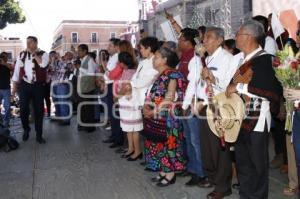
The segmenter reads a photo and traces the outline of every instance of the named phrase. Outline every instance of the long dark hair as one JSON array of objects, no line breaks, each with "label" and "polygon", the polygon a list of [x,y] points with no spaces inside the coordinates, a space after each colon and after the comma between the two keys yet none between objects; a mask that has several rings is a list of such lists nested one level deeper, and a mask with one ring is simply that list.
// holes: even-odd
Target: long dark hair
[{"label": "long dark hair", "polygon": [[136,65],[133,57],[130,53],[126,52],[120,52],[118,56],[118,61],[121,63],[125,64],[128,68],[129,69],[135,69],[136,67]]}]

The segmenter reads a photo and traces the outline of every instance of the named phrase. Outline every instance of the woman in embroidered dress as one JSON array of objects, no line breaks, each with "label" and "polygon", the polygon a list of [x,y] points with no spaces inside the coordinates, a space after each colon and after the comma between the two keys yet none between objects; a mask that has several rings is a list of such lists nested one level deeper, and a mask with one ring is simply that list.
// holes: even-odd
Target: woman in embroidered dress
[{"label": "woman in embroidered dress", "polygon": [[166,131],[166,142],[156,142],[148,138],[145,143],[147,155],[146,159],[151,159],[158,163],[160,172],[158,176],[152,179],[153,182],[157,182],[157,186],[164,187],[175,183],[176,179],[175,172],[180,171],[184,171],[186,162],[184,158],[182,145],[183,141],[183,128],[178,116],[182,115],[182,113],[179,102],[183,102],[185,87],[186,89],[186,82],[182,74],[175,69],[179,61],[177,54],[166,48],[162,48],[155,53],[154,62],[154,67],[160,74],[149,91],[148,91],[145,104],[143,108],[144,117],[150,120],[153,118],[161,118],[165,120],[165,127],[161,127],[161,129]]},{"label": "woman in embroidered dress", "polygon": [[140,145],[134,143],[133,135],[143,129],[142,116],[141,112],[137,107],[133,106],[134,102],[133,101],[135,98],[132,97],[130,92],[124,92],[125,89],[123,88],[132,78],[136,71],[136,63],[133,57],[130,53],[126,52],[121,52],[118,56],[119,62],[119,66],[121,66],[123,71],[120,80],[114,83],[114,96],[118,98],[119,107],[120,113],[120,124],[123,132],[127,133],[128,144],[128,148],[127,152],[122,155],[121,158],[128,158],[136,152],[137,154],[141,154]]}]

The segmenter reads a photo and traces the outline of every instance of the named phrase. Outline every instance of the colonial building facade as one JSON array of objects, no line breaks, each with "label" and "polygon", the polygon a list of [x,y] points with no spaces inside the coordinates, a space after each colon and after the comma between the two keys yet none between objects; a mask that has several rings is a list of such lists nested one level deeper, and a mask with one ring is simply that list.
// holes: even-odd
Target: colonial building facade
[{"label": "colonial building facade", "polygon": [[4,52],[8,53],[8,61],[12,63],[12,62],[16,61],[16,60],[20,53],[23,49],[24,47],[22,42],[23,41],[18,38],[13,38],[1,37],[0,35],[0,52]]},{"label": "colonial building facade", "polygon": [[97,21],[75,20],[63,20],[59,25],[55,31],[54,36],[54,41],[52,45],[52,50],[54,50],[61,54],[63,54],[68,51],[75,51],[78,45],[83,43],[89,45],[90,51],[98,53],[102,49],[106,49],[108,45],[110,38],[118,38],[122,36],[127,35],[135,31],[138,32],[138,28],[132,28],[137,26],[137,24],[125,22],[126,21]]}]

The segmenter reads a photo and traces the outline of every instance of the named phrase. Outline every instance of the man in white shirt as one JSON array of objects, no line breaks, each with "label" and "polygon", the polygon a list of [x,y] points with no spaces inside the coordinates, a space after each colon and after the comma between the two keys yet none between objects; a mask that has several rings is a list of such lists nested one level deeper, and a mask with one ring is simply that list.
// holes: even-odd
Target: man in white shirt
[{"label": "man in white shirt", "polygon": [[265,40],[265,44],[264,49],[267,53],[275,56],[277,51],[278,51],[277,43],[276,43],[275,39],[271,38],[273,37],[267,36]]},{"label": "man in white shirt", "polygon": [[[105,68],[105,74],[108,75],[109,72],[113,70],[116,66],[118,62],[119,48],[120,39],[113,38],[109,40],[109,44],[107,50],[109,54],[109,59],[106,66],[104,66]],[[107,79],[106,83],[109,84],[114,82],[107,77]]]},{"label": "man in white shirt", "polygon": [[263,44],[264,42],[264,46],[261,42],[261,45],[267,53],[272,55],[275,56],[278,49],[277,43],[276,43],[275,39],[271,37],[266,35],[267,34],[269,25],[268,18],[265,17],[260,15],[256,15],[258,16],[253,17],[253,20],[257,21],[263,25],[266,37],[264,38],[262,35],[262,39],[264,39]]},{"label": "man in white shirt", "polygon": [[264,52],[260,46],[260,40],[264,34],[264,28],[258,21],[250,20],[242,25],[236,36],[237,47],[243,52],[245,56],[242,64],[248,63],[240,67],[248,66],[253,73],[249,83],[244,83],[234,80],[238,73],[234,77],[230,85],[227,87],[226,94],[228,96],[235,92],[239,93],[246,100],[247,114],[243,121],[239,136],[235,144],[236,163],[240,187],[240,198],[268,198],[268,170],[269,166],[268,155],[268,132],[270,131],[271,117],[271,112],[275,115],[279,113],[280,97],[282,94],[282,88],[276,77],[272,64],[272,56]]},{"label": "man in white shirt", "polygon": [[106,66],[104,66],[105,70],[104,79],[105,77],[105,82],[107,86],[107,94],[104,100],[107,106],[108,110],[108,115],[111,125],[111,136],[107,139],[102,142],[107,143],[112,143],[109,148],[115,148],[123,145],[124,139],[122,131],[120,126],[120,122],[118,118],[115,117],[115,115],[118,115],[118,112],[112,112],[114,111],[113,90],[113,84],[114,80],[109,78],[108,74],[117,66],[118,60],[118,56],[120,39],[115,38],[111,38],[109,41],[109,45],[107,49],[108,52],[110,56]]},{"label": "man in white shirt", "polygon": [[[190,52],[192,56],[185,56],[184,60],[185,60],[188,65],[188,69],[187,80],[189,81],[182,107],[184,111],[184,115],[188,118],[183,119],[182,122],[184,129],[185,144],[187,153],[188,161],[186,170],[191,177],[191,179],[184,185],[189,186],[197,186],[201,181],[205,180],[205,176],[202,165],[201,146],[200,148],[201,120],[194,113],[193,115],[191,110],[192,102],[196,102],[196,89],[200,79],[200,72],[202,68],[200,57],[196,55],[194,50],[196,43],[194,39],[198,38],[199,34],[197,30],[188,28],[186,28],[181,31],[181,36],[179,39],[179,47],[180,51],[185,53]],[[187,49],[193,49],[191,50]]]},{"label": "man in white shirt", "polygon": [[[94,102],[96,98],[91,96],[95,94],[96,85],[95,82],[95,78],[97,67],[98,67],[94,60],[88,55],[89,50],[87,45],[86,44],[82,44],[78,46],[78,54],[81,60],[81,65],[79,69],[79,77],[78,79],[79,83],[79,87],[77,88],[80,99],[80,103],[93,102]],[[94,109],[95,105],[82,105],[80,112],[80,116],[81,116],[79,125],[78,126],[78,130],[83,130],[88,132],[92,132],[96,130],[94,126],[92,126],[95,122]]]},{"label": "man in white shirt", "polygon": [[23,141],[27,141],[29,138],[30,127],[29,126],[29,115],[30,113],[29,108],[31,101],[33,105],[35,123],[36,137],[36,141],[41,144],[47,143],[43,137],[42,138],[43,130],[44,101],[44,92],[46,81],[47,72],[47,68],[49,60],[49,55],[43,51],[38,49],[38,39],[32,35],[27,38],[27,49],[21,53],[17,60],[15,67],[14,73],[12,78],[13,82],[13,86],[12,95],[14,96],[18,87],[20,102],[20,115],[24,132],[23,137]]},{"label": "man in white shirt", "polygon": [[199,186],[204,188],[213,186],[215,183],[215,187],[213,191],[207,195],[207,199],[220,199],[226,196],[231,195],[232,165],[231,163],[230,148],[227,143],[224,149],[220,143],[220,139],[212,133],[207,121],[206,113],[207,105],[209,101],[208,96],[209,95],[208,91],[212,89],[207,86],[207,78],[212,84],[213,95],[216,95],[225,91],[232,77],[233,72],[232,71],[236,69],[236,66],[232,67],[231,63],[233,56],[221,46],[224,40],[224,30],[216,27],[210,27],[205,34],[203,44],[209,56],[202,62],[203,67],[202,72],[202,77],[199,85],[197,89],[197,96],[201,101],[200,110],[202,108],[200,115],[205,117],[201,124],[201,131],[200,136],[203,166],[204,171],[208,178],[208,182],[199,184]]}]

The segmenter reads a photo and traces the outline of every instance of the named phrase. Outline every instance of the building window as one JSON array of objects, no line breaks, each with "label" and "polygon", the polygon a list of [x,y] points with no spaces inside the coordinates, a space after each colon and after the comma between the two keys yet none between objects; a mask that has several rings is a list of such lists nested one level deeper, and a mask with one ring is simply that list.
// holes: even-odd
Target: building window
[{"label": "building window", "polygon": [[97,33],[91,33],[91,43],[97,43]]},{"label": "building window", "polygon": [[115,32],[111,32],[110,34],[110,38],[116,38],[116,33]]},{"label": "building window", "polygon": [[74,32],[72,34],[71,32],[71,37],[72,43],[78,43],[78,33]]}]

